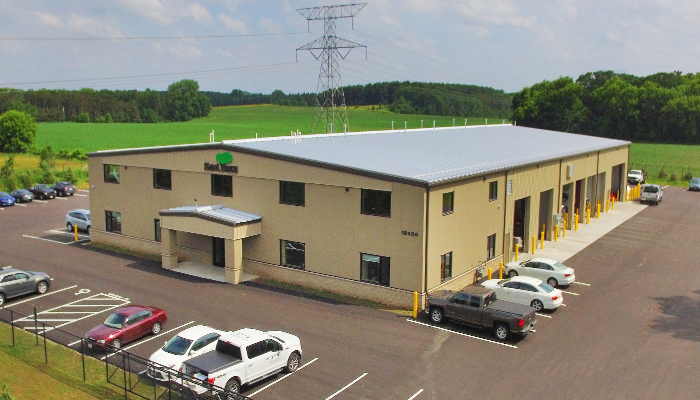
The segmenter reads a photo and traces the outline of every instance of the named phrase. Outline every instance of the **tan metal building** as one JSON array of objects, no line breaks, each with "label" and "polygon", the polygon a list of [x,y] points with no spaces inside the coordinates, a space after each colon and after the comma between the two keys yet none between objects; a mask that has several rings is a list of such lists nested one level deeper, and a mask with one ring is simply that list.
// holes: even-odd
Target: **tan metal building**
[{"label": "tan metal building", "polygon": [[264,138],[189,145],[102,151],[89,154],[91,227],[91,241],[161,255],[163,268],[172,268],[185,261],[224,268],[227,282],[238,284],[242,272],[404,307],[413,305],[413,291],[422,295],[439,288],[457,289],[473,282],[480,267],[497,267],[500,261],[510,261],[514,242],[520,237],[521,251],[530,251],[531,238],[544,228],[549,241],[563,206],[568,210],[568,227],[572,226],[575,211],[613,197],[625,199],[630,142],[507,125],[469,127]]}]

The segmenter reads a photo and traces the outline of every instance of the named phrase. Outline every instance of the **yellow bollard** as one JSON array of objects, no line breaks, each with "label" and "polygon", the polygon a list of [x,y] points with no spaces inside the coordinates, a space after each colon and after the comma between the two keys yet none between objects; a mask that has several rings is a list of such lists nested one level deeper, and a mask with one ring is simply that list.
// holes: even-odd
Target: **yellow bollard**
[{"label": "yellow bollard", "polygon": [[490,267],[488,270],[488,279],[491,280],[492,278],[492,270]]},{"label": "yellow bollard", "polygon": [[414,319],[417,318],[418,302],[418,294],[415,290],[414,293],[414,302],[413,313],[413,317]]},{"label": "yellow bollard", "polygon": [[535,254],[536,244],[536,237],[534,234],[532,237],[532,252],[533,256]]},{"label": "yellow bollard", "polygon": [[562,237],[565,237],[566,233],[567,223],[568,215],[567,213],[566,217],[563,222],[563,226]]},{"label": "yellow bollard", "polygon": [[74,227],[75,236],[75,240],[77,243],[78,239],[78,227],[76,224]]},{"label": "yellow bollard", "polygon": [[606,213],[609,213],[610,207],[610,200],[606,200]]},{"label": "yellow bollard", "polygon": [[612,210],[614,210],[615,200],[615,198],[613,198],[611,202],[611,206]]},{"label": "yellow bollard", "polygon": [[601,212],[601,206],[600,201],[598,201],[597,206],[596,218],[600,218]]},{"label": "yellow bollard", "polygon": [[575,231],[579,230],[578,229],[579,217],[578,210],[577,213],[575,215]]},{"label": "yellow bollard", "polygon": [[555,227],[554,237],[554,241],[557,242],[558,237],[558,233],[559,227],[557,224]]},{"label": "yellow bollard", "polygon": [[516,245],[515,250],[515,261],[518,261],[519,251],[519,246]]},{"label": "yellow bollard", "polygon": [[589,207],[586,211],[586,224],[589,224],[590,222],[590,209]]},{"label": "yellow bollard", "polygon": [[539,248],[543,249],[543,245],[545,237],[545,233],[544,229],[541,233],[541,247]]},{"label": "yellow bollard", "polygon": [[614,199],[619,199],[620,197],[620,191],[618,188],[617,195],[613,200],[614,203]]},{"label": "yellow bollard", "polygon": [[499,267],[499,279],[502,279],[503,277],[503,263],[501,260]]}]

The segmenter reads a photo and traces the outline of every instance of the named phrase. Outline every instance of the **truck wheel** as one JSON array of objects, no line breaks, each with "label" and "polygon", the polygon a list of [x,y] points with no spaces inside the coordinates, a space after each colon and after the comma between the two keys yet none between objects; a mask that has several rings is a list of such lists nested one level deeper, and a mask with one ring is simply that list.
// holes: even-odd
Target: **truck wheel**
[{"label": "truck wheel", "polygon": [[435,323],[441,324],[444,320],[444,313],[442,309],[438,307],[432,307],[430,311],[431,320]]},{"label": "truck wheel", "polygon": [[543,305],[543,304],[540,300],[536,299],[531,302],[531,306],[536,309],[534,310],[540,311],[544,308]]},{"label": "truck wheel", "polygon": [[286,369],[288,373],[292,373],[296,371],[299,367],[300,363],[300,356],[298,352],[293,352],[289,357],[287,363]]},{"label": "truck wheel", "polygon": [[239,393],[240,391],[240,385],[239,381],[235,378],[232,378],[226,383],[225,388],[226,390],[232,393]]},{"label": "truck wheel", "polygon": [[558,282],[555,278],[551,277],[547,280],[547,283],[551,286],[555,288],[558,286]]},{"label": "truck wheel", "polygon": [[508,325],[501,323],[497,323],[494,327],[494,333],[497,339],[504,341],[508,339],[510,335],[510,331],[509,330]]},{"label": "truck wheel", "polygon": [[508,272],[508,276],[511,278],[516,277],[514,276],[518,276],[518,275],[517,271],[513,270],[511,270]]}]

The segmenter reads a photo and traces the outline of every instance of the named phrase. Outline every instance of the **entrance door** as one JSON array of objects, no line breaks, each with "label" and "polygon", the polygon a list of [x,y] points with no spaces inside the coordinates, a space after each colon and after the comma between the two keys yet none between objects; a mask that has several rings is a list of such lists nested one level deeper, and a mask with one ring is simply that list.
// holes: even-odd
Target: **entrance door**
[{"label": "entrance door", "polygon": [[213,245],[212,248],[212,262],[213,266],[221,267],[225,267],[225,239],[221,238],[213,237],[212,240]]},{"label": "entrance door", "polygon": [[539,232],[541,232],[543,228],[545,232],[545,240],[550,240],[551,236],[550,234],[552,230],[551,222],[552,218],[552,209],[553,193],[553,189],[548,190],[540,193],[539,216],[539,222],[537,227],[538,231],[538,239],[540,236]]},{"label": "entrance door", "polygon": [[573,214],[572,213],[574,201],[574,196],[572,192],[574,184],[570,183],[563,186],[562,195],[561,201],[563,206],[560,211],[562,215],[560,216],[563,218],[567,218],[566,222],[567,224],[567,229],[571,229],[571,223],[572,219],[568,217]]},{"label": "entrance door", "polygon": [[526,236],[526,232],[525,227],[527,223],[526,219],[528,207],[528,197],[514,201],[514,206],[513,236],[520,238],[523,244],[519,250],[522,251],[525,246]]},{"label": "entrance door", "polygon": [[581,212],[582,208],[582,200],[581,196],[582,192],[582,188],[583,180],[577,180],[575,184],[574,209],[572,210],[575,215],[579,215],[579,222],[583,221],[581,216],[583,213]]},{"label": "entrance door", "polygon": [[622,182],[625,182],[623,174],[624,168],[624,164],[619,164],[621,165],[614,166],[612,170],[611,181],[611,185],[612,197],[613,195],[618,202],[620,197],[624,194],[624,189],[622,186]]}]

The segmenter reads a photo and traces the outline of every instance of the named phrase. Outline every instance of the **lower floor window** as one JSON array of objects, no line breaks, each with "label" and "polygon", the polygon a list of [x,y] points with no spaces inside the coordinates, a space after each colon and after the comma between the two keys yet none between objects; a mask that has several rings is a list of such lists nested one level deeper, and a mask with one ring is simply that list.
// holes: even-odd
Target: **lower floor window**
[{"label": "lower floor window", "polygon": [[156,243],[157,242],[161,242],[161,232],[160,219],[154,219],[154,226],[155,234],[154,234]]},{"label": "lower floor window", "polygon": [[493,259],[495,257],[496,243],[496,234],[494,234],[487,237],[487,260]]},{"label": "lower floor window", "polygon": [[362,253],[361,256],[361,281],[363,282],[386,286],[390,286],[390,258],[376,255],[366,254]]},{"label": "lower floor window", "polygon": [[452,252],[447,253],[441,256],[441,283],[452,278]]},{"label": "lower floor window", "polygon": [[280,240],[280,264],[286,266],[303,270],[305,269],[305,243],[303,243],[285,240]]},{"label": "lower floor window", "polygon": [[106,215],[106,231],[108,232],[117,233],[121,234],[121,213],[117,212],[109,211],[105,211]]}]

